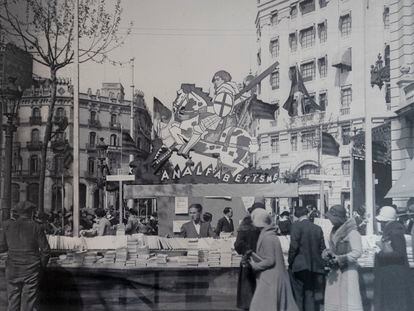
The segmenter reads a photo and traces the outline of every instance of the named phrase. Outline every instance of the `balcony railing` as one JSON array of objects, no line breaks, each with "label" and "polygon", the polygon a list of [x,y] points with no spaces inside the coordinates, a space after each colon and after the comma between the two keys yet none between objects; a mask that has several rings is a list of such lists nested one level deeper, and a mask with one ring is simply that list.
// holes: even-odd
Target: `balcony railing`
[{"label": "balcony railing", "polygon": [[120,130],[121,128],[121,124],[118,122],[109,122],[109,126],[111,130]]},{"label": "balcony railing", "polygon": [[321,112],[315,112],[307,114],[300,116],[292,117],[291,119],[291,123],[292,127],[300,127],[315,126],[319,124],[324,121],[325,116],[325,112],[323,111]]},{"label": "balcony railing", "polygon": [[86,146],[86,148],[88,152],[95,152],[96,150],[96,146],[98,145],[94,144],[87,143]]},{"label": "balcony railing", "polygon": [[42,149],[43,143],[44,142],[38,141],[30,141],[26,143],[26,146],[29,151],[40,151]]},{"label": "balcony railing", "polygon": [[66,147],[69,143],[70,142],[66,139],[55,139],[51,141],[51,147],[55,153],[59,153],[64,151]]},{"label": "balcony railing", "polygon": [[34,177],[36,178],[40,176],[40,170],[34,171],[36,170],[14,170],[16,171],[12,171],[12,177],[15,178],[20,178],[24,179],[30,177]]},{"label": "balcony railing", "polygon": [[101,124],[99,120],[94,119],[90,119],[89,118],[88,123],[89,128],[95,128],[99,129],[101,128]]},{"label": "balcony railing", "polygon": [[29,121],[31,126],[36,125],[41,125],[42,123],[42,117],[40,116],[31,116]]},{"label": "balcony railing", "polygon": [[348,107],[344,107],[346,108],[341,108],[340,111],[340,115],[349,115],[350,113],[350,108]]}]

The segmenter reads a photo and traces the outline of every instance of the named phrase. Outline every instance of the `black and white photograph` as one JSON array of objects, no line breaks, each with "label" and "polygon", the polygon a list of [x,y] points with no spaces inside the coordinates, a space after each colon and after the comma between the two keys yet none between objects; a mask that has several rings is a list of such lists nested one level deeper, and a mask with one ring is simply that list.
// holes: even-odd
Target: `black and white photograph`
[{"label": "black and white photograph", "polygon": [[0,311],[105,311],[109,310],[204,311],[411,311],[414,305],[414,0],[0,0]]}]

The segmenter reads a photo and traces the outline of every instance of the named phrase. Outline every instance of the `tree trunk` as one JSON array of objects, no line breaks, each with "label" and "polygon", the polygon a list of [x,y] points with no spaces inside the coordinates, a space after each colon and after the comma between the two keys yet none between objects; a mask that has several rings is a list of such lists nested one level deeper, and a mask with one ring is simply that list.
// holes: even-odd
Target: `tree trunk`
[{"label": "tree trunk", "polygon": [[50,91],[51,91],[48,115],[42,148],[41,153],[41,159],[40,176],[39,185],[38,206],[38,210],[42,212],[44,211],[44,202],[45,188],[46,166],[47,158],[48,144],[51,138],[53,126],[53,119],[56,101],[57,85],[57,70],[53,68],[50,69],[51,80],[51,84]]}]

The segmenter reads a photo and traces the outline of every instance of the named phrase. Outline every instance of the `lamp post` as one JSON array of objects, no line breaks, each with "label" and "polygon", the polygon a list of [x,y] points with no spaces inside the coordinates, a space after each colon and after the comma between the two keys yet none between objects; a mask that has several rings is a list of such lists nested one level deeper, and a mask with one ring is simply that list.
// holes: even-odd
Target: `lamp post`
[{"label": "lamp post", "polygon": [[[101,189],[100,200],[99,206],[101,207],[104,205],[106,192],[105,168],[107,168],[106,162],[108,145],[105,144],[104,139],[102,136],[96,147],[98,155],[99,164],[98,165],[100,175],[97,180],[99,189]],[[107,207],[106,205],[105,208]]]},{"label": "lamp post", "polygon": [[21,88],[16,85],[16,78],[10,77],[8,85],[0,90],[1,101],[3,113],[7,117],[7,122],[4,126],[5,134],[5,164],[4,187],[4,192],[1,210],[1,220],[3,221],[10,218],[10,212],[12,205],[11,188],[12,190],[12,162],[13,140],[13,134],[16,129],[14,122],[16,117],[22,93]]}]

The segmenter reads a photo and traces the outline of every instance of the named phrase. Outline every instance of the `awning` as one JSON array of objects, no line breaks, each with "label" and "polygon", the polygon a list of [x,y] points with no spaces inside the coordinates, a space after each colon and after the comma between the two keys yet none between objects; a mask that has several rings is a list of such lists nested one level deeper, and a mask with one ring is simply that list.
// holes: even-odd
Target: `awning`
[{"label": "awning", "polygon": [[176,184],[154,185],[125,185],[124,192],[124,197],[127,199],[131,199],[143,197],[177,197],[181,196],[196,197],[205,197],[209,196],[220,197],[241,197],[245,196],[264,197],[281,197],[285,198],[298,196],[298,183],[264,184],[228,184],[222,183],[220,184]]},{"label": "awning", "polygon": [[332,66],[337,68],[344,69],[351,71],[352,69],[352,52],[351,48],[347,48],[345,51],[341,51],[337,53],[338,54],[334,57],[334,61],[332,62]]},{"label": "awning", "polygon": [[414,184],[413,180],[414,176],[414,159],[411,159],[407,164],[405,169],[402,173],[400,177],[393,185],[385,197],[388,198],[409,198],[414,196]]}]

